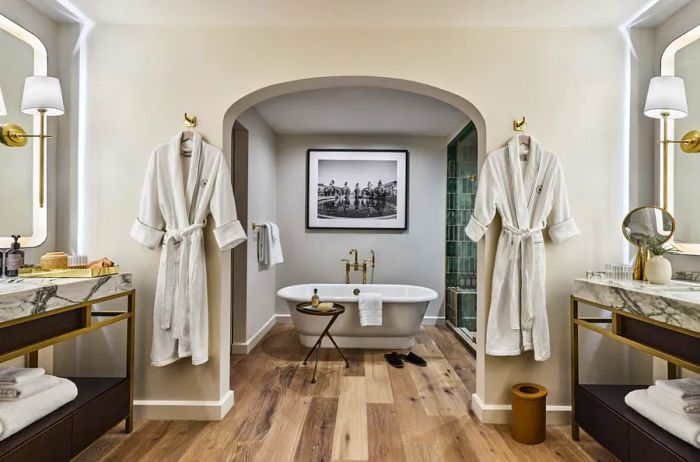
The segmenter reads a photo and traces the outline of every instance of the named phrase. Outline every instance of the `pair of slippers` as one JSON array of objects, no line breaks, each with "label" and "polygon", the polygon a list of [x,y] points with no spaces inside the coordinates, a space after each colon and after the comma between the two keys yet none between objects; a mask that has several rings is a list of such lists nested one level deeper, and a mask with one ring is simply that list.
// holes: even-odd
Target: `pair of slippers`
[{"label": "pair of slippers", "polygon": [[421,367],[425,367],[427,364],[425,360],[411,351],[408,355],[403,354],[399,354],[395,352],[384,354],[385,359],[392,367],[399,368],[404,368],[404,361],[408,362]]}]

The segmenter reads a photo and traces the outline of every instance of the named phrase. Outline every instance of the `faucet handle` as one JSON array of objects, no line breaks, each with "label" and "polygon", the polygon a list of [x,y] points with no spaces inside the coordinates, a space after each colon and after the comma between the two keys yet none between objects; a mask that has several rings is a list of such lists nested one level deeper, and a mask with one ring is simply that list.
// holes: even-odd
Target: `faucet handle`
[{"label": "faucet handle", "polygon": [[341,262],[349,263],[351,261],[348,259],[340,259]]}]

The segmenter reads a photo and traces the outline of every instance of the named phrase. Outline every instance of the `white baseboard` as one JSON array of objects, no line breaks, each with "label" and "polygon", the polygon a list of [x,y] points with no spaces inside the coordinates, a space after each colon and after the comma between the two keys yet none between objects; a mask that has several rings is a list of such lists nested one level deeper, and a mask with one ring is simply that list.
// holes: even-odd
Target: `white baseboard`
[{"label": "white baseboard", "polygon": [[247,340],[244,342],[233,342],[232,347],[231,354],[249,354],[252,350],[274,326],[278,322],[284,323],[291,322],[291,314],[274,314],[260,329]]},{"label": "white baseboard", "polygon": [[135,419],[152,420],[184,420],[217,421],[222,420],[233,406],[234,400],[234,392],[230,389],[220,401],[172,400],[134,400]]},{"label": "white baseboard", "polygon": [[273,314],[270,318],[260,329],[244,342],[234,342],[232,345],[232,354],[249,354],[253,349],[276,324],[278,315]]},{"label": "white baseboard", "polygon": [[[480,421],[485,424],[509,424],[512,409],[511,405],[495,404],[485,404],[475,392],[472,396],[472,409]],[[546,405],[546,417],[547,425],[566,425],[570,424],[571,406],[557,405]]]},{"label": "white baseboard", "polygon": [[444,316],[424,316],[422,323],[422,325],[444,325],[445,321]]},{"label": "white baseboard", "polygon": [[286,323],[291,323],[291,315],[288,313],[283,313],[285,314],[279,313],[275,315],[277,319],[277,322]]}]

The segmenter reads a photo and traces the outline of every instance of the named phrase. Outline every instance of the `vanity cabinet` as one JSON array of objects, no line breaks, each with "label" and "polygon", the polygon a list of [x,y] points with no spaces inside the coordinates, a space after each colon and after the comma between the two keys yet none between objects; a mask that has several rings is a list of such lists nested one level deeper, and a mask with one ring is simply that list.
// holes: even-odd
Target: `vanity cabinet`
[{"label": "vanity cabinet", "polygon": [[[580,327],[668,361],[670,378],[677,376],[679,367],[700,373],[700,300],[693,288],[681,283],[673,283],[673,290],[664,291],[662,286],[653,287],[640,282],[629,282],[614,284],[578,279],[571,300],[571,318],[572,438],[577,441],[580,427],[623,462],[661,462],[700,461],[700,450],[667,432],[626,405],[624,398],[630,391],[647,387],[648,385],[579,384],[578,336]],[[598,317],[580,316],[579,303],[605,311],[609,315]]]},{"label": "vanity cabinet", "polygon": [[[124,421],[126,431],[131,432],[133,424],[133,369],[135,322],[135,292],[132,286],[130,273],[86,280],[0,280],[0,363],[16,357],[26,356],[28,365],[36,366],[38,350],[120,322],[127,323],[127,343],[124,375],[120,377],[68,377],[79,388],[76,399],[4,440],[0,442],[0,462],[50,461],[55,462],[69,461],[117,424]],[[95,309],[97,304],[116,299],[125,299],[127,307],[125,311],[104,311]],[[76,304],[70,300],[82,300]]]}]

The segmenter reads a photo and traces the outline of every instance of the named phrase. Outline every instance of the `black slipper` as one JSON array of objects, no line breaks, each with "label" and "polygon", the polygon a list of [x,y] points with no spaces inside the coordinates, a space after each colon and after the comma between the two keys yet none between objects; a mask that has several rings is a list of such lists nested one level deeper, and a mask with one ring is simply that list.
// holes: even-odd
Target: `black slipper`
[{"label": "black slipper", "polygon": [[407,355],[400,355],[400,358],[415,365],[422,367],[425,367],[427,364],[425,360],[412,352],[408,352],[410,353]]},{"label": "black slipper", "polygon": [[388,353],[384,354],[384,356],[386,360],[392,367],[399,368],[403,368],[404,364],[400,356],[395,352],[391,352],[393,353]]}]

